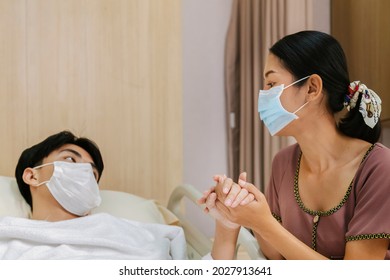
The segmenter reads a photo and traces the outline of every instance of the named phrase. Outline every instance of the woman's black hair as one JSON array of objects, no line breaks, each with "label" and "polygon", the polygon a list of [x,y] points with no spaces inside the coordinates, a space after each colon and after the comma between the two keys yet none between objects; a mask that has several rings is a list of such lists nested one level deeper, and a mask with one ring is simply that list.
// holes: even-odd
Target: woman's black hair
[{"label": "woman's black hair", "polygon": [[32,168],[41,164],[44,158],[46,157],[52,152],[67,144],[73,144],[82,148],[90,155],[95,165],[99,175],[100,180],[104,167],[103,160],[98,146],[91,140],[81,137],[77,137],[69,131],[62,131],[47,138],[41,142],[23,151],[18,161],[15,171],[15,176],[20,192],[32,209],[32,198],[29,186],[23,181],[23,174],[25,169],[29,167]]},{"label": "woman's black hair", "polygon": [[[302,31],[286,36],[277,42],[270,48],[270,52],[279,58],[286,69],[297,79],[314,74],[318,74],[321,78],[323,83],[323,87],[327,95],[328,107],[330,111],[334,114],[341,111],[344,107],[345,98],[348,93],[348,87],[350,83],[346,59],[343,49],[337,40],[329,34],[317,31]],[[381,133],[380,121],[372,128],[366,125],[357,105],[337,124],[338,129],[345,135],[374,143],[378,141]],[[361,94],[357,103],[360,104]]]}]

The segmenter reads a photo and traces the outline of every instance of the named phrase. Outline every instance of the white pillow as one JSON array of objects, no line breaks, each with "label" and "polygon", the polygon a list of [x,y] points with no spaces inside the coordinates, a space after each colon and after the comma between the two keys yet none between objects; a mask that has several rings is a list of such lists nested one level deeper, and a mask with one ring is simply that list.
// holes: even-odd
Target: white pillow
[{"label": "white pillow", "polygon": [[[165,222],[164,218],[159,209],[154,201],[145,199],[141,197],[127,193],[118,191],[101,190],[102,204],[91,212],[94,213],[105,212],[115,216],[137,221],[141,222],[160,223],[164,224]],[[23,217],[28,218],[31,212],[30,207],[25,201],[19,191],[15,178],[12,177],[0,176],[0,217],[5,216]]]},{"label": "white pillow", "polygon": [[5,216],[23,217],[28,218],[31,212],[30,207],[25,201],[19,191],[16,181],[16,179],[12,177],[0,176],[0,217]]},{"label": "white pillow", "polygon": [[127,193],[118,191],[105,190],[101,190],[100,192],[102,199],[101,205],[93,210],[92,209],[92,214],[95,213],[105,212],[115,216],[125,218],[131,220],[142,222],[156,223],[165,224],[165,220],[154,201],[145,199],[141,197]]}]

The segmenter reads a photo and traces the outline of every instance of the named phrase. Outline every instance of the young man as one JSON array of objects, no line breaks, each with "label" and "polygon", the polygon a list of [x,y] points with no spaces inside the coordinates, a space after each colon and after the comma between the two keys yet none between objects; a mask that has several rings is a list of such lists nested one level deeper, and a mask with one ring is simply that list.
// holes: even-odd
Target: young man
[{"label": "young man", "polygon": [[26,202],[31,206],[32,213],[30,219],[13,217],[6,217],[0,218],[0,259],[186,259],[186,244],[182,228],[159,224],[134,222],[129,220],[115,217],[105,213],[89,214],[91,210],[99,205],[101,200],[98,184],[104,168],[102,157],[97,145],[92,141],[86,138],[78,138],[68,131],[64,131],[49,137],[43,141],[23,151],[18,162],[15,173],[19,189]]}]

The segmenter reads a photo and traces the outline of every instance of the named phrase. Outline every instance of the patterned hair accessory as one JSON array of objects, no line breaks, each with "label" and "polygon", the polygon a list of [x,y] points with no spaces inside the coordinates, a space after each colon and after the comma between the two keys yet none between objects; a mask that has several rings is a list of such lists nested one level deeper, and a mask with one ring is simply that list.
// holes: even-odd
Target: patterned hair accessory
[{"label": "patterned hair accessory", "polygon": [[381,112],[381,99],[373,90],[369,89],[363,84],[359,81],[355,81],[350,84],[348,89],[349,93],[345,97],[344,105],[347,107],[348,111],[356,107],[358,98],[361,93],[362,95],[361,101],[359,105],[359,111],[362,115],[365,122],[371,129],[378,123]]}]

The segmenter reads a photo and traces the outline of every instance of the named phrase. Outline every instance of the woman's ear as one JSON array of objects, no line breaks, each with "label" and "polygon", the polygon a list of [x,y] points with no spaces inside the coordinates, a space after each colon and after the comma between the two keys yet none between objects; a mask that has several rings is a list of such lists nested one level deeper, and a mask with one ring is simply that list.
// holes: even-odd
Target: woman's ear
[{"label": "woman's ear", "polygon": [[314,74],[310,76],[308,80],[308,87],[307,97],[308,101],[312,101],[322,96],[322,80],[320,76],[316,74]]},{"label": "woman's ear", "polygon": [[35,186],[40,183],[39,182],[37,175],[37,170],[29,167],[25,169],[23,173],[22,178],[24,182],[25,183],[30,186]]}]

